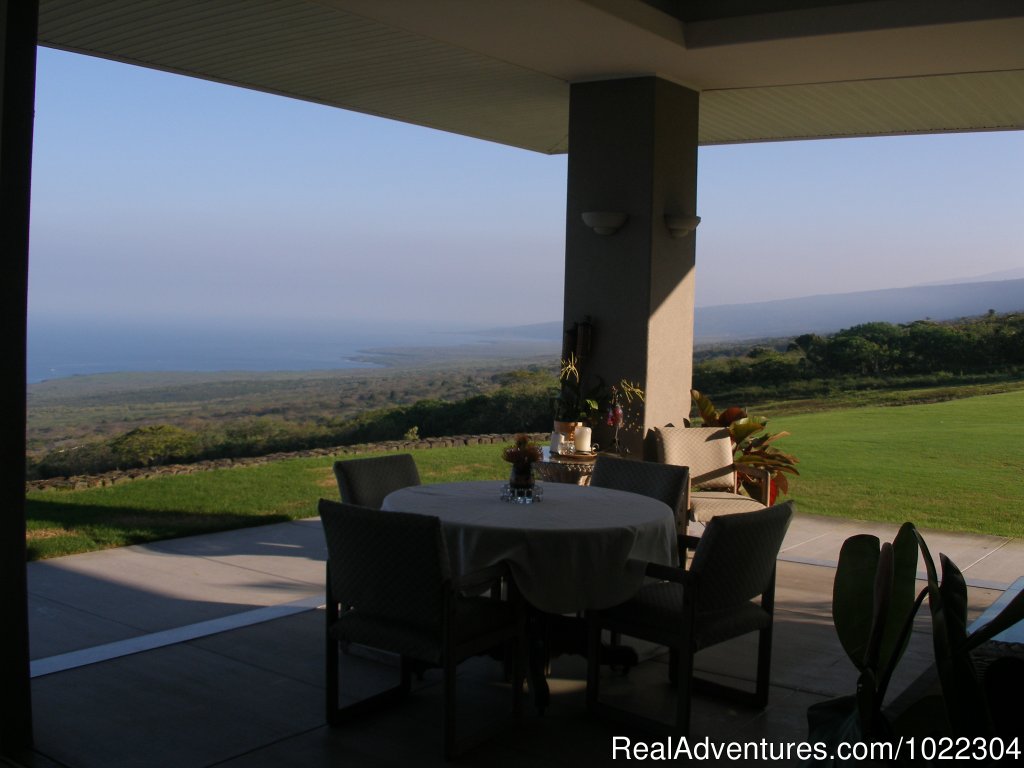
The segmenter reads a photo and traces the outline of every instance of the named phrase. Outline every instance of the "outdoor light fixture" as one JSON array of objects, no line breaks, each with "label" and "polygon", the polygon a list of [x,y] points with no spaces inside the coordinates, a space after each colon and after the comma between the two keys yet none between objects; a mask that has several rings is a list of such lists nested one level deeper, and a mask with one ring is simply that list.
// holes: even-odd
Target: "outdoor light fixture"
[{"label": "outdoor light fixture", "polygon": [[688,234],[696,229],[702,219],[698,216],[694,215],[664,215],[665,222],[672,238],[677,239],[683,238]]},{"label": "outdoor light fixture", "polygon": [[582,219],[587,226],[593,229],[596,234],[601,235],[609,235],[613,234],[617,231],[626,223],[628,216],[626,213],[618,212],[583,212]]}]

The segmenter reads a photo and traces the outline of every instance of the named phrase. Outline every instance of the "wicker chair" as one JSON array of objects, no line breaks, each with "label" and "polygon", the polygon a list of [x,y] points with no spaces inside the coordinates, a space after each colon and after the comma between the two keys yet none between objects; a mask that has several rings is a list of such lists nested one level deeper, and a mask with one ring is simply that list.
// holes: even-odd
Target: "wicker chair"
[{"label": "wicker chair", "polygon": [[[761,510],[767,507],[769,490],[768,473],[761,468],[738,465],[733,461],[733,446],[727,429],[707,427],[663,427],[654,429],[659,462],[689,467],[690,488],[685,506],[688,518],[704,525],[714,517]],[[756,499],[739,492],[739,473],[760,481],[761,495]],[[695,539],[690,539],[690,545],[695,544]]]},{"label": "wicker chair", "polygon": [[[420,663],[443,668],[444,756],[456,754],[456,667],[460,661],[512,640],[516,644],[512,659],[513,715],[521,716],[525,650],[525,614],[521,602],[511,603],[461,594],[491,584],[506,570],[498,565],[461,577],[453,577],[438,517],[375,510],[320,499],[319,511],[328,544],[326,630],[326,714],[329,725],[337,726],[362,713],[376,709],[404,698],[410,691],[413,664]],[[400,680],[399,685],[348,706],[339,707],[339,647],[340,643],[356,643],[400,655]]]},{"label": "wicker chair", "polygon": [[[590,712],[683,735],[689,732],[691,690],[696,689],[730,696],[760,709],[766,706],[770,684],[771,647],[773,626],[776,559],[793,514],[793,502],[789,502],[743,515],[716,517],[709,522],[688,570],[648,563],[647,575],[664,581],[644,586],[632,599],[610,610],[588,612],[588,639],[591,652],[588,662],[587,702]],[[670,678],[677,687],[676,717],[671,725],[608,706],[599,700],[599,668],[592,653],[599,647],[602,628],[670,647]],[[750,692],[693,678],[693,658],[696,651],[754,631],[759,632],[755,690]]]},{"label": "wicker chair", "polygon": [[375,509],[379,509],[384,498],[393,491],[420,484],[420,479],[416,465],[411,454],[396,454],[380,457],[336,461],[333,467],[342,502]]},{"label": "wicker chair", "polygon": [[687,467],[661,463],[629,460],[602,454],[597,457],[590,482],[591,486],[632,492],[663,501],[673,510],[676,520],[678,534],[685,537],[687,524],[686,503],[689,485]]}]

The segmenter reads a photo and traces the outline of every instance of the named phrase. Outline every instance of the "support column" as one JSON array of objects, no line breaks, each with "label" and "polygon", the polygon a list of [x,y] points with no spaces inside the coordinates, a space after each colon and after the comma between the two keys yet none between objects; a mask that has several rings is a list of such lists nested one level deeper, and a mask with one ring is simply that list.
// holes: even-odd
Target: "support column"
[{"label": "support column", "polygon": [[[633,456],[643,455],[642,439],[650,428],[671,422],[680,425],[690,411],[693,344],[695,232],[675,240],[665,225],[665,215],[694,215],[696,210],[698,93],[655,77],[574,84],[571,89],[570,108],[564,319],[567,328],[589,315],[593,325],[591,355],[581,363],[585,380],[593,384],[599,377],[610,385],[624,378],[641,385],[646,392],[646,403],[640,414],[640,428],[622,435]],[[584,223],[582,213],[598,211],[626,213],[627,221],[615,234],[599,235]],[[611,435],[603,434],[600,441],[606,445]]]},{"label": "support column", "polygon": [[25,521],[26,329],[30,187],[38,8],[37,0],[0,0],[0,245],[0,328],[0,359],[4,360],[6,375],[0,378],[0,586],[0,612],[5,626],[0,635],[0,755],[16,756],[32,746],[32,726],[29,664]]}]

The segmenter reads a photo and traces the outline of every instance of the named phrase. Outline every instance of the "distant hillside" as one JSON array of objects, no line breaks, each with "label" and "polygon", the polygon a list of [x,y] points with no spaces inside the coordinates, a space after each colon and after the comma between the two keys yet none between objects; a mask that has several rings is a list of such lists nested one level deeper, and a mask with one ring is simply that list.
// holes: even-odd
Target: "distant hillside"
[{"label": "distant hillside", "polygon": [[[985,314],[990,308],[999,313],[1024,311],[1024,279],[981,282],[966,282],[950,285],[933,285],[806,297],[791,299],[697,308],[695,315],[695,343],[706,344],[799,335],[805,333],[830,333],[859,324],[875,321],[905,323],[923,319],[948,320]],[[549,340],[554,342],[561,341],[562,322],[552,322],[484,331],[480,335]]]},{"label": "distant hillside", "polygon": [[748,338],[783,336],[812,332],[828,333],[862,323],[876,321],[903,323],[921,319],[945,320],[984,314],[991,308],[1000,313],[1024,310],[1024,279],[1002,281],[923,286],[806,297],[794,299],[700,308],[696,311],[696,341],[704,343]]}]

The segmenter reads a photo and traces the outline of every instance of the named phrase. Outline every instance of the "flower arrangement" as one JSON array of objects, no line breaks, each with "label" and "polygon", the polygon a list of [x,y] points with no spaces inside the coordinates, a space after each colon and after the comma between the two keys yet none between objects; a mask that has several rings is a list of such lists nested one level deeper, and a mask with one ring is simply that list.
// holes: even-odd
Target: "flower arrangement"
[{"label": "flower arrangement", "polygon": [[542,459],[542,448],[538,445],[530,441],[528,435],[522,433],[514,435],[514,445],[507,446],[503,449],[502,456],[503,460],[514,465],[519,465],[528,464]]}]

